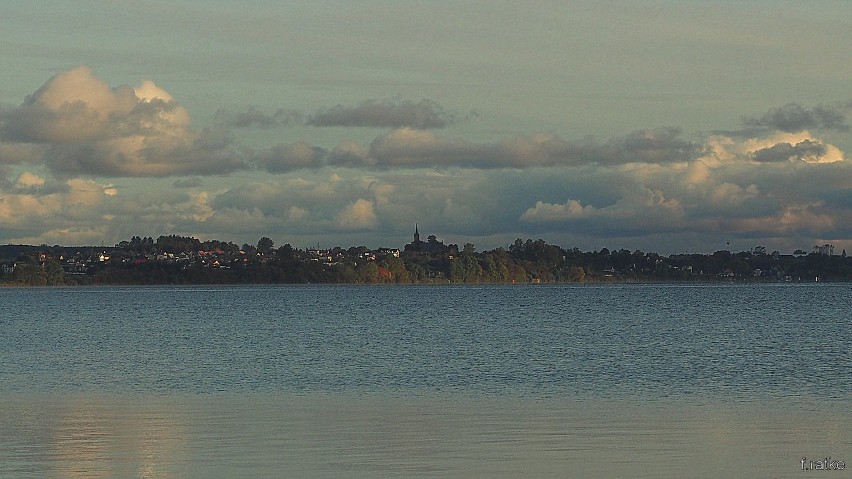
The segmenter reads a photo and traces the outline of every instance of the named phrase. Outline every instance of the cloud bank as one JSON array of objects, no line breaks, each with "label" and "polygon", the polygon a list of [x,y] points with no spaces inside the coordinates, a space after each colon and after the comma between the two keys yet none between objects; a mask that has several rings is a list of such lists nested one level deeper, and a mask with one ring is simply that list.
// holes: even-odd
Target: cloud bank
[{"label": "cloud bank", "polygon": [[283,109],[278,109],[271,114],[263,112],[256,107],[250,107],[244,111],[231,111],[221,108],[216,111],[214,118],[214,122],[221,126],[231,128],[273,128],[281,126],[288,126],[304,123],[304,115],[295,111],[290,111]]},{"label": "cloud bank", "polygon": [[[602,142],[591,139],[571,142],[551,133],[512,137],[492,143],[475,143],[463,140],[446,140],[428,131],[401,127],[376,137],[369,145],[358,145],[346,140],[330,151],[304,144],[279,145],[258,155],[257,162],[260,166],[276,171],[286,171],[304,168],[321,168],[329,166],[384,169],[395,168],[438,168],[455,167],[480,169],[550,167],[596,164],[601,165],[614,165],[630,163],[670,163],[694,159],[702,153],[704,146],[680,138],[681,131],[676,128],[666,128],[636,131],[626,136]],[[303,154],[294,154],[298,150]]]},{"label": "cloud bank", "polygon": [[[399,246],[410,240],[412,224],[451,242],[475,241],[483,248],[504,245],[518,237],[539,237],[571,247],[620,247],[677,251],[715,251],[731,241],[745,249],[758,244],[790,250],[830,241],[840,248],[852,246],[852,166],[843,151],[820,134],[846,132],[845,107],[785,105],[746,122],[750,128],[688,136],[678,127],[645,128],[609,138],[566,139],[554,133],[523,134],[478,143],[435,131],[453,125],[432,102],[365,103],[354,107],[337,107],[298,119],[304,126],[366,126],[388,128],[368,141],[338,140],[335,146],[318,145],[304,139],[252,150],[238,148],[233,129],[193,129],[188,112],[167,92],[149,80],[136,87],[111,87],[84,66],[55,75],[18,106],[0,110],[0,240],[8,242],[93,244],[116,242],[134,235],[183,234],[253,243],[263,235],[279,243]],[[223,122],[235,126],[267,126],[296,119],[286,112],[269,115],[250,109]]]},{"label": "cloud bank", "polygon": [[409,101],[368,101],[354,107],[349,107],[341,105],[311,115],[307,120],[307,124],[312,126],[327,127],[331,126],[340,127],[402,128],[427,129],[443,128],[456,121],[455,117],[449,114],[437,103],[430,100],[424,99],[417,103]]},{"label": "cloud bank", "polygon": [[283,126],[306,125],[316,127],[395,128],[430,129],[444,128],[458,121],[456,116],[448,112],[437,102],[425,98],[417,102],[406,100],[369,100],[354,106],[337,105],[331,108],[320,110],[312,114],[305,114],[294,110],[278,109],[270,114],[253,107],[237,112],[220,109],[216,111],[215,120],[220,125],[233,128],[270,128]]},{"label": "cloud bank", "polygon": [[771,109],[762,116],[745,118],[744,123],[748,126],[766,127],[770,129],[791,132],[820,128],[832,130],[849,131],[849,126],[846,119],[846,115],[852,108],[852,102],[829,105],[820,105],[810,108],[794,103],[790,103],[777,108]]}]

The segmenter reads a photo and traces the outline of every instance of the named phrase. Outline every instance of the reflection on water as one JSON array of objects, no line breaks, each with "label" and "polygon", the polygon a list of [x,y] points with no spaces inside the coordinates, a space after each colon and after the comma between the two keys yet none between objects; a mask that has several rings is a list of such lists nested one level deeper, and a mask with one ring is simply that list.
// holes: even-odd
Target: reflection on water
[{"label": "reflection on water", "polygon": [[187,433],[184,421],[188,416],[178,403],[169,404],[138,400],[107,400],[80,397],[56,399],[13,397],[3,401],[4,406],[0,419],[0,477],[180,477],[180,463],[187,459],[181,455],[186,446]]},{"label": "reflection on water", "polygon": [[399,397],[331,394],[297,395],[239,395],[143,397],[106,397],[84,396],[56,399],[20,396],[5,398],[0,420],[0,477],[406,477],[781,477],[799,474],[802,456],[844,458],[852,449],[852,412],[830,404],[757,406],[738,403],[720,405],[647,402],[502,398],[453,395],[437,397]]},{"label": "reflection on water", "polygon": [[785,477],[801,475],[801,458],[852,460],[852,380],[848,315],[851,284],[813,285],[671,285],[404,287],[305,286],[287,287],[0,289],[0,477],[177,477]]}]

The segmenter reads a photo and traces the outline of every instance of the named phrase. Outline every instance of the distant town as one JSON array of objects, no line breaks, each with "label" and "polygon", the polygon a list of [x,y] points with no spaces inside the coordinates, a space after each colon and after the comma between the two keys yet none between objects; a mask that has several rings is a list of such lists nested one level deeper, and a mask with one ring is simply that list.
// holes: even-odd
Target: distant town
[{"label": "distant town", "polygon": [[65,246],[0,245],[0,284],[27,286],[98,285],[345,283],[349,284],[514,283],[659,282],[674,281],[793,282],[852,281],[852,261],[843,250],[838,253],[830,243],[785,254],[758,246],[742,252],[718,251],[711,254],[677,254],[665,256],[650,252],[602,249],[588,252],[548,244],[544,240],[518,239],[507,248],[477,251],[474,244],[446,244],[431,234],[423,241],[416,226],[413,239],[402,248],[369,249],[363,246],[299,249],[287,244],[277,247],[269,237],[260,238],[257,244],[237,244],[215,240],[201,241],[193,237],[170,235],[156,238],[135,236],[114,246],[69,247]]}]

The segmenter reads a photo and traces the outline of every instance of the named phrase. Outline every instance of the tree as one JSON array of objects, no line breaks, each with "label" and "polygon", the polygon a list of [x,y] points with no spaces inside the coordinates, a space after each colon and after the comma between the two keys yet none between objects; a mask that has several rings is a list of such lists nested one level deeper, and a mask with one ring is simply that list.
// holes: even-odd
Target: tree
[{"label": "tree", "polygon": [[14,275],[15,281],[21,284],[31,286],[55,286],[64,284],[64,272],[60,264],[53,259],[47,259],[42,264],[31,260],[21,263],[15,268]]},{"label": "tree", "polygon": [[264,236],[257,242],[257,248],[258,252],[267,253],[273,250],[274,244],[273,240],[269,238]]},{"label": "tree", "polygon": [[504,283],[509,281],[510,275],[506,263],[507,258],[504,250],[500,249],[485,254],[482,261],[483,279],[486,281],[498,283]]},{"label": "tree", "polygon": [[579,266],[574,266],[567,268],[563,279],[572,282],[581,282],[585,280],[585,272],[583,268]]},{"label": "tree", "polygon": [[392,279],[396,282],[410,282],[410,274],[406,269],[403,260],[397,257],[390,255],[385,255],[380,261],[379,265],[388,271],[392,274]]},{"label": "tree", "polygon": [[355,281],[359,283],[377,283],[382,282],[382,276],[380,273],[378,265],[374,262],[363,262],[355,266]]},{"label": "tree", "polygon": [[524,243],[521,238],[517,238],[514,242],[509,248],[509,252],[514,256],[519,259],[523,257],[524,251]]},{"label": "tree", "polygon": [[184,252],[190,252],[200,249],[201,244],[199,240],[193,237],[174,235],[164,236],[166,235],[161,235],[156,241],[155,246],[159,252],[178,254]]},{"label": "tree", "polygon": [[60,263],[52,259],[45,261],[43,268],[45,277],[45,283],[51,286],[55,286],[64,284],[64,271]]},{"label": "tree", "polygon": [[467,251],[461,253],[458,258],[453,261],[450,267],[450,279],[454,282],[474,283],[481,282],[483,271],[477,260],[476,256],[471,252]]},{"label": "tree", "polygon": [[293,259],[295,251],[293,247],[288,243],[277,249],[277,255],[283,258]]}]

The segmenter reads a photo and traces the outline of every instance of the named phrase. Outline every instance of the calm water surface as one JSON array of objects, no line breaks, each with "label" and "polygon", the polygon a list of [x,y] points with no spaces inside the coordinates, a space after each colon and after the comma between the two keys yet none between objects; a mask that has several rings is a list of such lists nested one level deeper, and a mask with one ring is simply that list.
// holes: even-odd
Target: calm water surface
[{"label": "calm water surface", "polygon": [[677,285],[392,287],[346,286],[88,288],[0,290],[3,311],[0,324],[0,477],[800,477],[802,458],[830,458],[852,463],[852,352],[851,284]]}]

